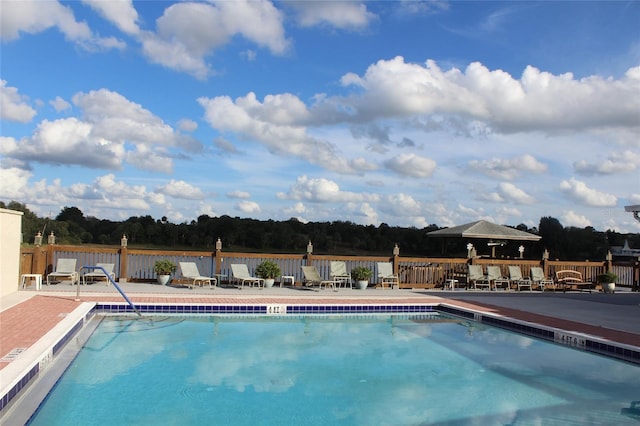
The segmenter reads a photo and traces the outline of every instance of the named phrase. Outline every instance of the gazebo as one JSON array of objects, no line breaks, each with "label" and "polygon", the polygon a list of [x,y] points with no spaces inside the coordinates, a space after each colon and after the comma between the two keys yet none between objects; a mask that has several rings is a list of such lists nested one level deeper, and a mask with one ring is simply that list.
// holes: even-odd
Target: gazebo
[{"label": "gazebo", "polygon": [[484,239],[488,240],[488,244],[492,249],[492,257],[495,257],[495,247],[499,245],[505,245],[505,240],[518,241],[538,241],[542,238],[540,236],[505,226],[496,224],[485,220],[480,220],[475,222],[470,223],[449,228],[445,228],[427,233],[427,237],[455,238],[478,239]]}]

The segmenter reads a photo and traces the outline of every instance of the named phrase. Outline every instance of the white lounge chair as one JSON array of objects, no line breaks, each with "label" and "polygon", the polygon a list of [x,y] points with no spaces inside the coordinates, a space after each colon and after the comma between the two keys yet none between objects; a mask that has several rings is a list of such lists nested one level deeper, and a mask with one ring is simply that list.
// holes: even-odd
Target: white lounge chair
[{"label": "white lounge chair", "polygon": [[77,259],[60,258],[58,259],[55,271],[48,274],[47,277],[46,284],[49,285],[53,277],[58,280],[62,280],[63,278],[67,278],[71,280],[71,285],[78,283],[79,285],[79,275],[76,269]]},{"label": "white lounge chair", "polygon": [[378,278],[382,288],[388,285],[393,289],[394,285],[399,288],[399,276],[393,273],[393,265],[389,262],[378,262],[377,265],[378,274]]},{"label": "white lounge chair", "polygon": [[510,284],[516,284],[518,291],[521,291],[522,287],[528,288],[531,292],[532,288],[532,280],[528,277],[523,277],[521,269],[519,266],[508,266],[509,276],[509,280]]},{"label": "white lounge chair", "polygon": [[487,280],[493,284],[494,291],[498,289],[498,287],[504,288],[504,290],[510,290],[510,280],[502,275],[501,267],[497,266],[487,266]]},{"label": "white lounge chair", "polygon": [[112,263],[96,263],[96,269],[92,269],[90,272],[84,273],[81,278],[85,286],[88,280],[95,281],[98,279],[105,279],[105,285],[109,285],[109,278],[115,281],[114,264]]},{"label": "white lounge chair", "polygon": [[179,262],[181,273],[183,277],[188,279],[190,282],[189,286],[193,289],[198,284],[202,287],[206,282],[212,289],[212,281],[214,288],[217,284],[217,279],[213,277],[204,276],[200,274],[197,266],[195,262]]},{"label": "white lounge chair", "polygon": [[255,285],[264,288],[264,279],[257,277],[252,276],[249,272],[246,264],[231,264],[233,279],[239,283],[239,288],[242,289],[245,283],[247,283],[252,286]]},{"label": "white lounge chair", "polygon": [[347,272],[346,265],[345,261],[331,261],[330,266],[330,273],[331,279],[344,286],[344,287],[349,286],[349,288],[353,288],[352,283],[351,275]]},{"label": "white lounge chair", "polygon": [[545,286],[550,287],[555,287],[553,280],[546,278],[543,269],[540,267],[531,267],[531,280],[534,284],[538,285],[541,291],[544,291]]},{"label": "white lounge chair", "polygon": [[302,266],[303,276],[304,274],[304,280],[303,285],[309,287],[318,286],[319,290],[324,286],[325,288],[331,286],[337,292],[336,284],[338,283],[334,280],[326,280],[321,277],[316,267],[317,266]]},{"label": "white lounge chair", "polygon": [[476,289],[484,287],[491,288],[491,281],[484,275],[482,265],[468,265],[467,287],[472,287]]}]

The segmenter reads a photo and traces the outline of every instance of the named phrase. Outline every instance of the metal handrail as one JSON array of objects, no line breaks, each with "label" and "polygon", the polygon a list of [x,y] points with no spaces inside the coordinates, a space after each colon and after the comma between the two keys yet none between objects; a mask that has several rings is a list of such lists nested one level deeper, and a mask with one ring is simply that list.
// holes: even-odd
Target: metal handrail
[{"label": "metal handrail", "polygon": [[[98,269],[102,271],[108,279],[123,297],[130,306],[140,317],[142,316],[140,312],[137,308],[124,292],[118,285],[104,268],[100,266],[90,266],[86,265],[81,268],[86,269],[94,270]],[[78,282],[77,287],[76,300],[79,300],[79,294],[80,282]]]}]

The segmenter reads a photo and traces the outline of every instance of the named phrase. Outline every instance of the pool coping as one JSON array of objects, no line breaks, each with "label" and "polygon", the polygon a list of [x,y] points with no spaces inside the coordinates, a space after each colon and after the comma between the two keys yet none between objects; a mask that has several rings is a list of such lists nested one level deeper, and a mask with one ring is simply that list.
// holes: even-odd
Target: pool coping
[{"label": "pool coping", "polygon": [[[373,304],[371,300],[363,301],[346,300],[321,303],[311,303],[300,300],[298,304],[293,300],[277,303],[251,300],[229,303],[152,302],[148,303],[137,303],[136,307],[144,314],[219,315],[236,315],[240,316],[257,315],[273,316],[359,314],[418,314],[432,312],[441,312],[543,340],[640,366],[640,347],[577,331],[573,331],[520,319],[499,313],[483,311],[486,307],[474,305],[465,306],[444,300],[404,302],[391,303],[388,299]],[[43,337],[19,355],[0,371],[0,420],[18,403],[27,389],[74,336],[84,329],[89,320],[96,314],[136,314],[126,302],[101,301],[83,302],[57,324]]]}]

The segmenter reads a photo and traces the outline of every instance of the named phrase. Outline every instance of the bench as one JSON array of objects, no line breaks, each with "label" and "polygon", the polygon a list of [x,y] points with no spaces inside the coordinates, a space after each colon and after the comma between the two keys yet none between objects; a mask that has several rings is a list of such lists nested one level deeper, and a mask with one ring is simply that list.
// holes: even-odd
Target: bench
[{"label": "bench", "polygon": [[584,281],[581,272],[573,270],[561,270],[555,272],[556,278],[556,283],[563,287],[563,292],[566,292],[567,289],[574,289],[581,291],[588,290],[590,294],[593,287],[593,283]]}]

